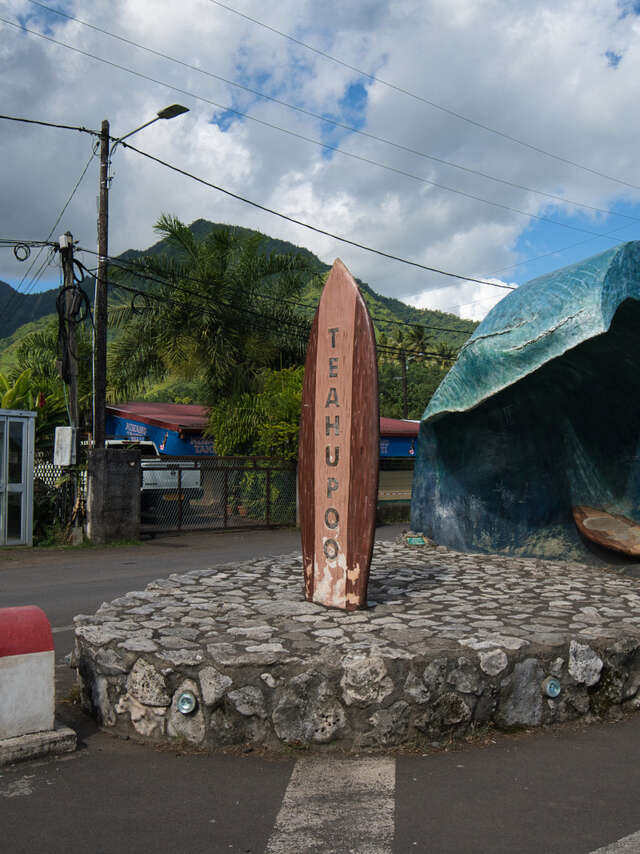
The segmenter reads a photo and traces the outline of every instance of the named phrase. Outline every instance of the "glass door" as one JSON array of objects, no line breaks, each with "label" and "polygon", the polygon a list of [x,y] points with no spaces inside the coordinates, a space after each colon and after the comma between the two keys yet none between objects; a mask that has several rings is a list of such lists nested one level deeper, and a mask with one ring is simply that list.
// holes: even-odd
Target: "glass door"
[{"label": "glass door", "polygon": [[0,545],[31,545],[33,510],[32,506],[33,486],[33,465],[35,413],[0,410]]},{"label": "glass door", "polygon": [[26,451],[25,442],[26,424],[24,420],[9,418],[7,422],[7,466],[6,521],[6,544],[11,545],[21,544],[25,542],[25,503],[26,481]]},{"label": "glass door", "polygon": [[6,461],[6,419],[0,415],[0,545],[6,544]]}]

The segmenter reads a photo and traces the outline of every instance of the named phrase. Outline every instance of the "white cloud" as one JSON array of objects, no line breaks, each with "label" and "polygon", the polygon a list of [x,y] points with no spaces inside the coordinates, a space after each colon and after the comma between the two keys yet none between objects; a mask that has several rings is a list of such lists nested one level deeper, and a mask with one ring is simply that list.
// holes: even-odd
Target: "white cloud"
[{"label": "white cloud", "polygon": [[[636,143],[640,122],[634,98],[640,65],[637,15],[623,15],[615,0],[569,0],[558,6],[547,0],[492,2],[488,0],[376,0],[355,4],[284,1],[267,9],[255,0],[238,0],[238,8],[380,77],[514,137],[640,186]],[[558,226],[538,231],[525,217],[335,153],[248,120],[233,120],[225,132],[210,122],[216,108],[190,96],[131,75],[0,23],[4,113],[97,128],[106,116],[115,135],[125,134],[171,102],[185,103],[192,112],[169,122],[159,122],[132,139],[135,145],[241,195],[348,238],[418,262],[480,279],[511,276],[508,265],[590,237]],[[603,208],[623,198],[638,216],[639,191],[585,172],[473,126],[299,47],[205,0],[169,4],[160,0],[68,0],[63,7],[69,14],[229,79],[235,79],[312,111],[345,120],[341,103],[350,85],[360,80],[368,90],[364,130],[404,146],[527,186]],[[187,222],[200,217],[253,227],[312,249],[328,262],[340,255],[353,273],[383,293],[478,319],[504,292],[499,289],[451,280],[372,255],[276,218],[171,173],[122,149],[114,155],[109,247],[113,254],[154,243],[153,223],[161,212],[174,213]],[[221,104],[247,109],[255,117],[317,140],[339,140],[344,150],[502,205],[557,220],[575,211],[569,204],[559,209],[543,196],[475,176],[363,136],[333,131],[314,119],[243,93],[209,77],[43,11],[27,0],[8,0],[3,17],[29,16],[27,25],[86,51]],[[0,122],[3,180],[1,237],[45,238],[89,156],[92,142],[85,135]],[[95,247],[96,160],[57,231],[71,230],[84,246]],[[0,277],[14,282],[24,269],[7,250],[1,250]],[[624,223],[591,212],[578,225],[599,233]],[[584,245],[585,257],[611,244],[597,241]],[[623,57],[615,69],[608,64],[607,50]],[[569,262],[558,256],[549,258],[549,269]],[[639,233],[637,227],[621,233],[620,240]]]}]

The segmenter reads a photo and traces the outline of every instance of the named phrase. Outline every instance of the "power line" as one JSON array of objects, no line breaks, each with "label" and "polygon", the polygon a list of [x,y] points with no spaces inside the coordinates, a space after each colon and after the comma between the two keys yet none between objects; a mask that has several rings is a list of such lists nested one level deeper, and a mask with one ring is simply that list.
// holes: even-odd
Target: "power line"
[{"label": "power line", "polygon": [[[165,82],[115,62],[78,48],[26,27],[18,25],[0,17],[0,21],[7,23],[15,28],[51,42],[57,45],[145,80],[165,87],[179,93],[211,105],[261,125],[317,146],[395,173],[451,193],[521,215],[529,219],[547,222],[571,230],[598,236],[603,236],[596,232],[536,214],[529,213],[520,209],[438,183],[399,169],[336,147],[243,112],[219,103],[213,100]],[[603,212],[612,213],[603,209],[598,209]],[[616,216],[629,216],[627,215],[612,214]]]},{"label": "power line", "polygon": [[[596,237],[583,240],[565,247],[548,252],[513,264],[494,271],[487,275],[491,276],[496,275],[510,269],[540,260],[554,255],[559,254],[595,241]],[[601,236],[614,240],[613,235],[622,230],[630,227],[630,223],[607,232],[607,233]],[[620,238],[614,238],[617,240]]]},{"label": "power line", "polygon": [[[17,295],[20,291],[25,280],[28,277],[41,254],[45,245],[50,245],[50,240],[54,232],[77,191],[86,174],[95,154],[95,148],[91,154],[86,164],[56,220],[50,230],[49,234],[20,281],[18,285],[10,296],[2,310],[5,312],[9,309]],[[34,277],[22,295],[26,295],[32,291],[39,278]]]},{"label": "power line", "polygon": [[[62,218],[80,186],[95,155],[95,148],[91,154],[69,196],[52,227],[47,237],[47,242],[50,240]],[[17,289],[19,291],[24,280],[30,272],[30,268],[21,281]],[[29,293],[35,283],[31,283],[25,290],[25,294]],[[35,257],[34,264],[38,256]]]},{"label": "power line", "polygon": [[48,241],[39,241],[27,239],[9,238],[0,238],[0,246],[5,248],[22,246],[33,247],[39,247],[49,245],[57,245]]},{"label": "power line", "polygon": [[[263,321],[270,321],[286,325],[289,329],[299,335],[303,335],[306,343],[311,324],[304,319],[296,320],[254,311],[248,308],[221,301],[222,305],[226,308],[252,315]],[[118,263],[118,259],[107,258],[109,265],[117,267],[138,277],[161,285],[183,294],[195,297],[208,305],[209,301],[206,295],[184,287],[174,281],[168,281],[136,270]],[[108,284],[113,287],[134,294],[148,297],[184,308],[184,304],[180,303],[166,295],[160,295],[152,291],[144,291],[109,279]],[[417,352],[406,347],[377,343],[377,349],[413,357],[419,355],[442,359],[446,357],[439,353],[424,351]],[[280,303],[287,302],[293,305],[307,306],[308,304],[273,298]],[[422,328],[396,321],[382,321],[415,328]],[[191,281],[206,285],[204,280],[186,277]],[[470,333],[459,330],[441,330],[465,334],[468,338]],[[79,265],[87,272],[92,272],[84,264]],[[256,293],[255,296],[269,298],[266,294]],[[78,247],[79,252],[89,251],[93,254],[98,254]]]},{"label": "power line", "polygon": [[[117,258],[106,257],[109,264],[139,278],[175,288],[191,295],[203,298],[202,294],[185,288],[179,284],[175,280],[160,278],[141,271]],[[380,317],[372,314],[372,319],[379,323],[405,327],[413,329],[426,329],[432,331],[448,332],[467,336],[471,335],[471,330],[466,330],[435,326],[424,323],[411,323]],[[258,298],[291,305],[297,308],[316,310],[316,304],[258,293]],[[202,279],[180,273],[180,278],[198,284],[207,286],[209,283]],[[94,255],[99,254],[92,250],[78,248],[78,251],[87,252]]]},{"label": "power line", "polygon": [[[491,272],[487,276],[497,275],[507,270],[541,260],[554,255],[560,255],[567,251],[593,242],[598,239],[594,237],[571,244],[534,257],[523,260]],[[450,311],[482,303],[494,298],[493,296],[487,296],[482,298],[461,303],[452,304],[448,303],[440,309],[431,309],[433,310]],[[630,227],[630,223],[616,228],[606,233],[606,237],[610,238],[613,235],[622,230]],[[428,293],[437,293],[448,288],[448,286],[433,289]],[[480,322],[478,321],[468,321],[471,322]]]},{"label": "power line", "polygon": [[618,184],[640,190],[640,186],[630,183],[546,150],[471,118],[400,86],[363,70],[310,45],[259,20],[237,10],[219,0],[208,0],[216,5],[276,34],[316,54],[357,73],[362,76],[467,123],[548,157]]},{"label": "power line", "polygon": [[[306,344],[308,340],[308,328],[303,330],[299,324],[277,316],[264,314],[250,311],[243,307],[225,304],[226,307],[244,314],[248,312],[264,322],[255,324],[251,328],[277,332],[282,325],[286,326],[289,333],[297,337]],[[450,357],[440,353],[423,350],[414,351],[404,347],[377,343],[376,350],[404,356],[410,360],[414,358],[422,357],[444,361],[454,361],[456,357]],[[152,299],[160,303],[171,305],[184,309],[184,304],[177,301],[166,295],[161,295],[151,292],[133,288],[111,280],[107,280],[107,284],[113,288]],[[201,309],[194,307],[193,315],[201,315]],[[193,294],[198,297],[206,302],[206,296],[199,294]],[[264,321],[271,322],[277,326],[266,326]],[[85,271],[90,272],[83,264]]]},{"label": "power line", "polygon": [[268,207],[221,187],[135,147],[127,142],[121,142],[123,146],[142,156],[192,180],[260,210],[269,213],[282,219],[338,241],[389,259],[423,270],[456,279],[507,289],[514,290],[516,286],[496,283],[454,273],[406,259],[401,257],[340,236]]},{"label": "power line", "polygon": [[[120,142],[122,146],[175,172],[251,206],[318,233],[344,243],[401,263],[441,275],[461,280],[512,290],[514,286],[496,283],[454,273],[406,259],[340,236],[292,217],[234,193],[139,149],[127,142]],[[99,137],[98,132],[79,127],[55,124],[39,121],[0,115],[0,119],[5,119],[13,121],[25,121],[34,124],[84,131]],[[5,20],[0,17],[0,22]],[[114,141],[118,138],[112,137]]]},{"label": "power line", "polygon": [[[36,125],[50,127],[60,129],[72,130],[89,134],[95,136],[100,136],[99,132],[87,128],[83,126],[76,126],[64,124],[48,122],[45,121],[5,115],[0,115],[0,119],[16,122]],[[18,29],[23,29],[12,22],[0,17],[0,21],[4,22]],[[38,35],[35,31],[27,30],[29,32]]]},{"label": "power line", "polygon": [[[275,97],[236,81],[229,79],[97,26],[35,0],[28,0],[34,5],[117,40],[201,74],[238,88],[251,94],[333,126],[412,154],[473,175],[517,189],[543,196],[561,203],[612,216],[616,216],[639,222],[640,218],[585,203],[575,201],[560,195],[537,189],[432,155],[347,124]],[[322,142],[256,118],[235,109],[214,104],[241,117],[250,119],[324,148],[447,191],[460,194],[485,203],[494,204],[527,217],[540,219],[559,225],[564,224],[546,217],[541,217],[458,190],[377,161]]]},{"label": "power line", "polygon": [[[42,34],[24,27],[21,27],[14,23],[3,18],[0,18],[0,20],[17,29],[20,29],[45,39],[61,46],[69,49],[112,66],[150,81],[182,93],[207,102],[222,109],[229,109],[210,100],[178,88],[157,80],[148,76],[119,65],[108,60],[97,57],[89,53],[65,44]],[[95,136],[100,136],[99,132],[80,126],[74,126],[54,123],[35,120],[4,115],[0,115],[0,119],[22,122],[39,125],[78,131],[88,133]],[[462,280],[470,281],[497,287],[501,287],[509,289],[514,289],[509,286],[483,280],[443,272],[436,269],[427,267],[424,265],[419,265],[414,262],[404,261],[404,263],[412,264],[434,272],[441,273],[444,275],[449,275]],[[305,137],[300,137],[308,141],[339,152],[348,156],[356,157],[358,159],[362,159],[366,161],[366,158],[361,158],[357,155],[352,154],[330,146],[326,146],[318,141],[309,139]],[[274,125],[270,124],[241,113],[237,114],[266,125],[282,131],[286,133],[293,133]],[[629,215],[617,213],[603,209],[595,208],[594,209],[611,214],[611,215],[629,217]],[[610,232],[602,234],[598,234],[591,232],[587,232],[585,233],[594,234],[595,237],[600,237],[610,239],[610,235],[614,232]],[[394,260],[404,260],[391,255],[379,252],[371,248],[369,251],[377,252],[385,257],[391,258]],[[539,218],[534,215],[523,212],[516,209],[506,208],[531,218]],[[552,220],[547,220],[553,223],[565,227],[576,229],[576,227],[572,226]],[[344,240],[344,242],[351,242],[341,238],[328,232],[320,232],[339,240]],[[313,227],[297,221],[289,217],[289,220],[308,228],[313,228]],[[284,215],[280,214],[276,212],[266,208],[261,208],[281,217],[288,218]],[[376,165],[380,166],[383,168],[388,168],[394,171],[401,171],[399,170],[393,170],[393,167],[386,167],[382,164],[378,164],[374,161],[369,161]],[[569,203],[578,205],[581,203],[571,202],[561,197],[555,197]],[[480,201],[486,202],[490,204],[495,204],[479,197],[473,197]],[[520,186],[524,189],[527,189],[533,192],[543,192],[541,191],[531,190],[531,188],[527,188],[522,185],[514,185],[516,186]],[[527,263],[529,262],[526,260],[510,266],[516,266]],[[404,173],[411,177],[417,178],[417,180],[426,180],[420,178],[417,176],[413,176],[408,173]],[[218,187],[213,187],[230,195],[234,195]],[[443,189],[447,189],[453,192],[460,192],[440,185],[435,186],[442,186]],[[557,250],[554,252],[549,254],[554,254],[556,252],[560,252],[565,250]],[[636,185],[629,184],[627,185],[635,188]],[[224,7],[230,9],[230,11],[236,11],[228,7]],[[351,244],[358,246],[360,245],[356,243]],[[572,244],[575,246],[582,245],[580,244]],[[195,176],[189,176],[199,180]],[[576,230],[587,231],[582,229],[578,229]],[[257,204],[255,203],[247,202],[250,204]],[[359,247],[362,248],[368,248],[361,246]],[[235,111],[231,110],[231,112],[239,112]],[[151,155],[145,155],[146,156],[151,157]],[[452,166],[456,164],[448,164]],[[592,206],[584,206],[588,208]],[[590,241],[582,241],[586,243]],[[538,256],[542,258],[546,256]],[[508,267],[502,269],[510,269]],[[133,146],[130,146],[134,151]],[[237,196],[236,196],[236,198],[242,198]]]},{"label": "power line", "polygon": [[[32,286],[36,284],[40,279],[43,273],[45,268],[49,263],[53,257],[55,244],[50,244],[42,242],[32,244],[40,246],[41,248],[30,265],[20,284],[29,273],[37,261],[43,249],[47,246],[51,247],[50,251],[47,255],[35,274],[32,281]],[[3,314],[6,314],[13,305],[19,296],[25,296],[26,294],[19,293],[18,289],[12,289],[6,302],[2,307]],[[20,241],[15,244],[17,246],[27,246],[28,244],[24,241]]]},{"label": "power line", "polygon": [[[613,234],[629,226],[622,226],[604,234],[598,235],[594,238],[578,242],[570,245],[533,258],[526,259],[495,271],[488,275],[493,275],[506,270],[542,259],[580,246],[590,242],[598,237],[602,237],[611,238]],[[0,115],[0,119],[37,125],[78,131],[87,133],[95,136],[99,136],[98,132],[86,128],[81,126],[75,126],[24,118],[5,115]],[[15,245],[20,244],[32,246],[42,246],[47,245],[47,241],[32,241],[24,239],[10,238],[0,238],[0,245]],[[515,289],[513,286],[501,285],[497,283],[476,279],[469,277],[464,277],[442,271],[435,270],[432,268],[424,268],[431,269],[435,272],[442,272],[443,275],[448,275],[468,281],[479,283],[496,287]],[[177,171],[183,171],[155,158],[151,155],[141,151],[126,143],[122,143],[123,146],[128,147],[140,154],[155,160],[168,167]],[[244,199],[221,188],[204,181],[187,173],[182,173],[198,181],[244,201]],[[63,214],[80,182],[84,176],[94,154],[92,154],[73,192],[63,210],[61,214]],[[461,333],[461,330],[456,330],[430,326],[425,328],[444,331]],[[473,304],[484,301],[489,298],[483,298],[484,299],[451,307],[455,308]],[[375,318],[381,322],[400,324],[401,322],[397,321],[385,320],[381,318]],[[288,217],[266,208],[261,208],[279,216]],[[343,239],[326,232],[321,232],[341,241]],[[313,229],[314,227],[301,223],[297,223]],[[247,200],[248,204],[257,204]],[[112,263],[116,259],[109,259]],[[49,236],[53,233],[54,226]],[[8,304],[3,308],[6,310]],[[373,248],[371,251],[377,252]],[[82,250],[86,252],[92,250]],[[408,264],[413,262],[404,262]],[[295,219],[291,221],[297,222]],[[29,269],[25,277],[30,271]],[[413,324],[406,324],[410,326]]]},{"label": "power line", "polygon": [[[294,319],[288,320],[281,315],[267,315],[244,306],[238,306],[222,300],[217,302],[225,308],[251,315],[264,319],[287,323],[308,335],[310,326],[306,320],[302,318],[298,321]],[[123,267],[121,268],[141,278],[170,288],[174,291],[195,297],[207,305],[211,304],[206,295],[186,288],[173,281],[168,281]],[[137,293],[137,289],[122,285],[122,289]],[[165,295],[165,297],[176,305],[180,304]],[[107,259],[109,264],[118,267],[111,260]],[[152,296],[158,298],[158,295],[151,292]],[[119,285],[111,281],[112,286]],[[143,295],[148,292],[138,291]],[[85,266],[81,265],[83,269],[88,270]],[[88,251],[79,248],[78,251]],[[202,280],[201,284],[208,284]]]}]

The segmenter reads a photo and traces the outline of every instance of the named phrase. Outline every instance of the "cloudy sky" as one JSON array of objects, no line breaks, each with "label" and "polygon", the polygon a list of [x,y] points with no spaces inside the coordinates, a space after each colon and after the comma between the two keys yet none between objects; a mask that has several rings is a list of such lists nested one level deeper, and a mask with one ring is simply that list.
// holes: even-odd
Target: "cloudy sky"
[{"label": "cloudy sky", "polygon": [[[277,5],[248,0],[60,0],[0,0],[1,113],[95,129],[107,118],[114,136],[124,135],[173,102],[183,103],[191,112],[174,120],[157,122],[130,140],[138,147],[234,193],[325,230],[400,257],[465,276],[517,284],[640,235],[639,83],[640,79],[640,2],[636,0],[355,0],[281,0]],[[120,147],[113,156],[110,201],[110,255],[153,244],[155,219],[164,211],[189,222],[200,217],[254,228],[310,248],[327,263],[340,256],[354,274],[380,292],[416,304],[479,319],[507,291],[448,278],[380,257],[290,223],[192,181]],[[92,156],[93,138],[85,134],[0,120],[0,238],[45,240],[85,167],[92,160],[53,237],[69,229],[82,246],[95,251],[98,158]],[[32,282],[45,254],[25,277],[29,263],[17,264],[10,249],[0,247],[0,278],[25,291],[58,285],[57,266],[45,266],[38,281]]]}]

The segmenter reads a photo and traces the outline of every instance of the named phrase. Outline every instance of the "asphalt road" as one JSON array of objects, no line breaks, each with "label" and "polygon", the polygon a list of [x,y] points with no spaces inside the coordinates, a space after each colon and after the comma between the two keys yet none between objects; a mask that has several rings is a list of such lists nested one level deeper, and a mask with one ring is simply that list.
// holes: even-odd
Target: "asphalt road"
[{"label": "asphalt road", "polygon": [[[560,728],[553,731],[494,737],[483,743],[422,755],[350,758],[296,753],[271,758],[250,753],[203,755],[143,746],[102,733],[74,706],[63,701],[74,678],[61,659],[72,645],[71,621],[74,614],[94,611],[100,603],[169,573],[258,555],[288,553],[299,546],[295,531],[266,531],[236,534],[202,534],[158,539],[137,546],[67,551],[0,551],[0,606],[38,604],[45,609],[55,630],[59,717],[79,731],[80,749],[69,756],[27,762],[0,770],[0,851],[58,854],[87,850],[94,852],[232,852],[370,854],[513,852],[525,854],[585,854],[604,848],[606,854],[640,852],[640,716],[612,724]],[[378,532],[384,539],[396,536],[399,526]]]}]

